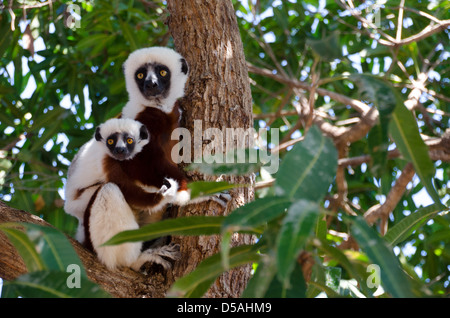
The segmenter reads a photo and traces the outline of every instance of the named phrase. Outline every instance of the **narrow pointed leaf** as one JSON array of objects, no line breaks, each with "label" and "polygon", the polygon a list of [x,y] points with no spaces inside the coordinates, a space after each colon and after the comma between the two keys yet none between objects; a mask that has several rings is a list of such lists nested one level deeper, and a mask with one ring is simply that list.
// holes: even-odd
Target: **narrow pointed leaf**
[{"label": "narrow pointed leaf", "polygon": [[116,235],[106,242],[104,245],[115,245],[127,242],[145,241],[168,235],[207,235],[220,234],[222,223],[225,217],[220,216],[216,217],[210,216],[193,216],[191,217],[182,217],[174,219],[169,219],[147,225],[142,227],[137,230],[131,230],[122,232]]},{"label": "narrow pointed leaf", "polygon": [[46,266],[41,257],[37,252],[34,244],[23,230],[17,229],[22,225],[18,223],[5,223],[0,225],[0,230],[6,235],[17,250],[21,256],[29,272],[38,271],[46,269]]},{"label": "narrow pointed leaf", "polygon": [[[200,285],[204,289],[207,282],[212,282],[221,274],[226,270],[223,266],[220,253],[212,256],[206,259],[192,272],[176,281],[169,292],[169,295],[180,297],[184,297],[188,294],[192,295],[192,290],[198,289]],[[254,262],[258,262],[260,259],[260,255],[255,250],[253,245],[243,245],[231,249],[229,257],[229,268],[233,268],[242,265]],[[198,292],[196,292],[197,296]]]},{"label": "narrow pointed leaf", "polygon": [[289,278],[289,284],[283,283],[279,280],[277,276],[273,278],[267,291],[264,297],[269,298],[302,298],[306,297],[306,284],[303,275],[301,266],[297,261]]},{"label": "narrow pointed leaf", "polygon": [[241,186],[241,185],[229,184],[231,183],[220,181],[221,182],[198,181],[194,182],[188,183],[188,187],[191,191],[191,199],[202,196],[208,196],[213,194],[218,193],[231,189]]},{"label": "narrow pointed leaf", "polygon": [[365,220],[361,217],[353,218],[352,227],[352,234],[359,244],[360,247],[373,263],[378,265],[381,270],[381,283],[386,291],[394,297],[414,297],[411,284],[408,278],[401,268],[398,260],[390,247],[388,247],[385,241],[380,237],[378,233],[368,226]]},{"label": "narrow pointed leaf", "polygon": [[419,225],[424,223],[430,218],[435,215],[442,210],[441,205],[437,204],[432,204],[432,205],[419,209],[415,212],[409,215],[403,219],[391,228],[388,231],[385,236],[385,240],[392,246],[394,246],[400,243],[410,235]]},{"label": "narrow pointed leaf", "polygon": [[416,172],[427,191],[436,204],[441,204],[439,196],[433,184],[433,178],[435,174],[435,168],[429,156],[428,149],[421,137],[419,131],[417,124],[411,113],[403,103],[397,103],[395,110],[392,115],[389,130],[398,148],[407,161],[412,162]]},{"label": "narrow pointed leaf", "polygon": [[304,200],[299,200],[290,206],[284,219],[277,240],[277,254],[278,276],[285,287],[288,287],[291,274],[297,262],[297,258],[304,246],[307,240],[315,228],[319,212],[319,208],[317,204],[313,202]]},{"label": "narrow pointed leaf", "polygon": [[80,268],[80,273],[83,277],[87,277],[86,273],[79,257],[72,245],[64,234],[58,230],[51,227],[28,223],[21,223],[26,229],[28,235],[32,240],[36,247],[39,247],[40,255],[46,266],[49,270],[66,271],[69,265],[77,264]]},{"label": "narrow pointed leaf", "polygon": [[223,226],[224,231],[230,229],[234,230],[243,229],[251,229],[259,226],[273,219],[282,213],[291,205],[292,201],[290,198],[282,197],[265,197],[248,203],[245,205],[240,207],[232,212],[225,220]]},{"label": "narrow pointed leaf", "polygon": [[371,170],[375,177],[379,178],[385,173],[389,143],[389,138],[388,129],[391,115],[395,108],[398,101],[397,96],[389,83],[384,81],[379,78],[372,75],[362,74],[355,74],[350,77],[358,87],[359,96],[361,100],[366,100],[372,102],[379,112],[379,122],[368,132],[368,141],[369,151],[371,155]]},{"label": "narrow pointed leaf", "polygon": [[356,269],[352,263],[348,258],[345,253],[344,253],[339,249],[329,244],[325,239],[321,239],[317,245],[320,250],[325,253],[333,259],[337,261],[349,274],[352,277],[358,281],[358,283],[367,295],[368,295],[372,292],[367,288],[367,284],[362,280],[360,273]]},{"label": "narrow pointed leaf", "polygon": [[308,132],[304,141],[295,145],[285,156],[280,166],[275,184],[275,193],[279,196],[283,196],[296,199],[307,199],[313,201],[317,201],[321,200],[328,190],[329,186],[336,174],[337,164],[337,151],[330,139],[322,135],[321,131],[316,126],[312,126]]},{"label": "narrow pointed leaf", "polygon": [[268,290],[271,283],[276,276],[276,264],[274,258],[265,258],[258,263],[258,267],[248,283],[242,295],[243,298],[261,298],[265,296]]},{"label": "narrow pointed leaf", "polygon": [[80,276],[80,288],[70,288],[70,286],[67,282],[71,273],[44,270],[46,271],[37,271],[25,274],[13,281],[4,283],[3,297],[18,297],[18,296],[26,298],[75,298],[86,297],[90,298],[99,297],[104,298],[110,296],[98,286],[90,281],[85,277]]}]

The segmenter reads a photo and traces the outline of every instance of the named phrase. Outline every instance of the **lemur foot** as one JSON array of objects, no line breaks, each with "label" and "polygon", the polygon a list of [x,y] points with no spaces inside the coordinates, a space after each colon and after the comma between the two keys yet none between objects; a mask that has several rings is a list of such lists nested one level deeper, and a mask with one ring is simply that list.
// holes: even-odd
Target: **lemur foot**
[{"label": "lemur foot", "polygon": [[[172,265],[171,261],[175,261],[181,258],[180,245],[178,244],[170,243],[170,244],[154,248],[150,248],[142,252],[140,258],[144,263],[148,262],[159,265],[166,271],[171,269]],[[145,270],[143,274],[148,274]]]},{"label": "lemur foot", "polygon": [[223,192],[214,195],[208,198],[222,206],[224,208],[226,208],[229,202],[231,201],[232,197],[228,192]]}]

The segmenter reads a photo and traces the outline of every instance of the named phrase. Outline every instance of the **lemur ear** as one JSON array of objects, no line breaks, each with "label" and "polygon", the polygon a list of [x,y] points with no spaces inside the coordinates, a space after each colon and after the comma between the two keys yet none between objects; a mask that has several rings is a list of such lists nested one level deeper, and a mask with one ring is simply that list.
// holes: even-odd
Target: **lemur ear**
[{"label": "lemur ear", "polygon": [[145,125],[142,125],[140,129],[140,139],[143,140],[149,139],[149,133]]},{"label": "lemur ear", "polygon": [[100,127],[99,125],[96,129],[95,133],[95,137],[96,141],[101,141],[102,139],[102,137],[100,131]]},{"label": "lemur ear", "polygon": [[183,58],[180,59],[181,65],[181,69],[182,73],[187,74],[189,69],[188,66],[188,65],[185,59]]}]

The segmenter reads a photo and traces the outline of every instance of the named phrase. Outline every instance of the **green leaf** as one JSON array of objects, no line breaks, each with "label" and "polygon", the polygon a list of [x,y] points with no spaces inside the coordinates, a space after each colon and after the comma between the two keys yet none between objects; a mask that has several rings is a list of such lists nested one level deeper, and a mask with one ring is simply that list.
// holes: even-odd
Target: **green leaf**
[{"label": "green leaf", "polygon": [[368,136],[368,142],[369,152],[371,156],[370,167],[371,171],[376,178],[381,178],[384,173],[385,174],[387,161],[389,141],[388,132],[388,125],[387,127],[388,119],[382,120],[383,124],[377,124],[369,131]]},{"label": "green leaf", "polygon": [[135,37],[134,39],[135,34],[134,30],[132,30],[129,24],[125,22],[119,20],[119,21],[124,38],[129,42],[131,51],[137,50],[139,48],[137,44]]},{"label": "green leaf", "polygon": [[275,184],[275,193],[279,196],[283,196],[295,199],[305,199],[313,201],[319,201],[324,196],[336,174],[337,164],[337,152],[331,140],[323,135],[317,126],[312,126],[309,130],[303,142],[296,144],[285,156],[280,166]]},{"label": "green leaf", "polygon": [[319,212],[319,206],[314,202],[303,200],[299,200],[291,205],[288,210],[286,215],[283,220],[282,225],[277,240],[277,255],[278,275],[285,288],[289,286],[289,279],[294,268],[297,262],[297,258],[314,229],[316,224],[317,219]]},{"label": "green leaf", "polygon": [[[226,270],[223,266],[220,253],[212,256],[206,259],[200,264],[197,267],[194,271],[176,281],[170,290],[168,294],[178,297],[184,297],[187,295],[193,295],[190,291],[197,289],[195,295],[199,296],[198,287],[201,286],[205,293],[209,286],[206,282],[212,283],[216,278]],[[229,264],[230,268],[232,268],[246,264],[260,261],[260,255],[255,250],[253,245],[243,245],[230,249]]]},{"label": "green leaf", "polygon": [[55,136],[55,135],[61,131],[61,121],[58,120],[51,124],[45,127],[45,130],[43,134],[39,138],[35,138],[30,149],[30,152],[34,152],[40,149],[44,146],[44,144],[48,142],[48,140]]},{"label": "green leaf", "polygon": [[[33,213],[35,210],[34,202],[32,197],[32,193],[30,191],[26,190],[17,189],[14,196],[12,201],[11,202],[11,206],[13,206],[19,209]],[[30,161],[32,156],[30,152],[26,150],[22,150],[22,151],[18,153],[18,156],[21,160],[28,157],[28,161]],[[26,162],[25,159],[24,162]]]},{"label": "green leaf", "polygon": [[320,243],[316,244],[318,248],[340,264],[348,273],[351,276],[357,280],[359,285],[366,293],[368,295],[370,294],[370,290],[366,287],[368,286],[363,282],[360,274],[342,251],[335,247],[330,245],[326,240],[320,240]]},{"label": "green leaf", "polygon": [[326,278],[326,286],[332,289],[334,292],[339,293],[340,280],[341,280],[342,273],[342,269],[339,267],[327,267],[325,268]]},{"label": "green leaf", "polygon": [[23,230],[18,229],[22,225],[19,223],[4,223],[0,225],[0,229],[6,235],[17,250],[21,256],[29,272],[38,271],[46,269],[45,264],[41,257],[37,252],[34,244]]},{"label": "green leaf", "polygon": [[284,284],[278,280],[277,275],[273,278],[267,291],[264,297],[269,298],[302,298],[306,297],[306,284],[303,275],[301,265],[297,262],[295,262],[295,265],[289,278],[289,284]]},{"label": "green leaf", "polygon": [[218,193],[237,187],[245,185],[237,185],[222,181],[218,182],[212,181],[197,181],[188,183],[188,187],[191,191],[191,199],[202,196],[208,196],[212,194]]},{"label": "green leaf", "polygon": [[192,216],[190,217],[183,217],[172,219],[168,219],[147,225],[135,230],[124,231],[116,235],[102,245],[115,245],[127,242],[146,241],[168,235],[207,235],[220,234],[223,220],[226,218],[222,216]]},{"label": "green leaf", "polygon": [[342,57],[341,48],[339,44],[339,34],[336,32],[332,34],[321,39],[307,39],[306,44],[311,47],[312,50],[325,61],[329,62]]},{"label": "green leaf", "polygon": [[43,127],[47,128],[48,127],[56,121],[60,120],[64,118],[70,114],[70,112],[65,109],[61,107],[54,108],[56,109],[51,110],[44,114],[41,114],[35,119],[31,128],[31,131],[37,132],[38,131]]},{"label": "green leaf", "polygon": [[242,295],[243,298],[261,298],[265,296],[273,279],[276,279],[276,273],[277,271],[275,259],[267,257],[261,259],[255,272],[248,283]]},{"label": "green leaf", "polygon": [[222,266],[227,270],[229,267],[229,253],[231,246],[232,233],[233,232],[230,231],[223,233],[221,239],[221,250],[220,250],[222,261]]},{"label": "green leaf", "polygon": [[368,226],[365,220],[361,217],[357,217],[353,219],[351,231],[363,252],[366,253],[369,258],[372,262],[380,267],[381,271],[381,282],[385,290],[394,297],[414,297],[411,284],[408,278],[401,268],[400,263],[390,247],[388,247],[385,241],[380,237],[378,233]]},{"label": "green leaf", "polygon": [[442,206],[439,204],[432,204],[432,205],[418,209],[417,211],[404,218],[399,222],[389,229],[385,235],[385,239],[392,247],[400,243],[404,240],[416,229],[422,224],[429,220],[429,219],[442,210]]},{"label": "green leaf", "polygon": [[107,40],[110,36],[109,34],[99,33],[97,34],[91,34],[88,36],[80,40],[77,45],[77,49],[81,51],[87,48],[90,48],[96,46],[97,44]]},{"label": "green leaf", "polygon": [[21,225],[25,227],[28,235],[33,241],[35,245],[40,251],[40,255],[45,264],[47,269],[61,271],[66,271],[69,265],[78,265],[80,268],[80,272],[83,277],[87,277],[86,273],[79,257],[72,245],[64,234],[58,230],[51,227],[28,223],[21,223]]},{"label": "green leaf", "polygon": [[225,220],[223,224],[223,230],[226,231],[230,230],[234,231],[238,230],[253,229],[275,218],[286,210],[291,205],[292,201],[290,198],[280,197],[264,197],[266,198],[261,198],[241,206],[232,212]]},{"label": "green leaf", "polygon": [[373,75],[367,74],[354,74],[350,76],[351,81],[352,79],[358,87],[359,97],[360,95],[361,100],[365,100],[369,101],[374,104],[377,108],[379,112],[380,116],[380,123],[383,124],[382,118],[387,118],[395,109],[398,102],[401,101],[394,90],[390,83],[379,78]]},{"label": "green leaf", "polygon": [[370,101],[378,109],[379,115],[379,123],[376,125],[369,131],[368,138],[369,151],[372,159],[371,164],[371,170],[375,177],[380,178],[384,173],[386,169],[387,158],[389,143],[389,138],[388,131],[391,115],[395,108],[397,103],[402,101],[397,100],[398,97],[390,84],[372,75],[362,74],[355,74],[350,77],[358,87],[360,99]]},{"label": "green leaf", "polygon": [[416,172],[427,191],[436,204],[441,204],[440,199],[432,180],[435,174],[434,166],[429,156],[428,149],[421,137],[419,131],[417,124],[413,116],[403,103],[397,103],[395,110],[392,115],[392,119],[390,123],[390,132],[398,148],[406,160],[412,162]]},{"label": "green leaf", "polygon": [[85,277],[80,276],[80,288],[70,288],[68,281],[70,278],[71,273],[56,271],[37,271],[25,274],[12,281],[5,281],[4,284],[3,297],[18,297],[18,296],[26,298],[78,298],[82,297],[93,298],[100,298],[111,297],[107,293],[102,290],[99,286],[90,281]]},{"label": "green leaf", "polygon": [[[65,235],[57,229],[51,227],[28,223],[6,223],[1,225],[0,228],[5,233],[23,258],[29,272],[38,271],[46,269],[60,271],[66,271],[68,266],[74,264],[80,266],[80,273],[83,277],[87,277],[86,273],[79,257]],[[23,231],[18,229],[23,227]]]}]

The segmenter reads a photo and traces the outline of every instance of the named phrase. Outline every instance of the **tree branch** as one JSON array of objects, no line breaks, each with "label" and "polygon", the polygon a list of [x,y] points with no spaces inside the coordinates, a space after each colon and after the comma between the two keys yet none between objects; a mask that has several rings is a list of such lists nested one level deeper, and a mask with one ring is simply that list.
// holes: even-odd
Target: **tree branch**
[{"label": "tree branch", "polygon": [[[289,86],[299,88],[307,91],[311,91],[312,89],[311,85],[305,82],[302,82],[298,80],[289,78],[278,74],[274,74],[271,70],[259,68],[247,62],[249,72],[271,78],[279,82]],[[350,106],[360,113],[365,113],[369,111],[371,107],[368,105],[358,100],[353,99],[344,95],[337,93],[321,88],[316,88],[316,93],[322,96],[328,96],[332,99],[345,105],[349,105]]]},{"label": "tree branch", "polygon": [[400,201],[402,197],[406,190],[406,187],[413,177],[415,173],[413,163],[408,163],[403,169],[401,174],[389,192],[386,198],[386,201],[381,205],[378,204],[370,208],[364,215],[365,218],[368,223],[371,224],[375,223],[377,219],[381,218],[382,222],[381,227],[381,234],[384,235],[387,230],[387,220],[390,214],[395,208]]}]

